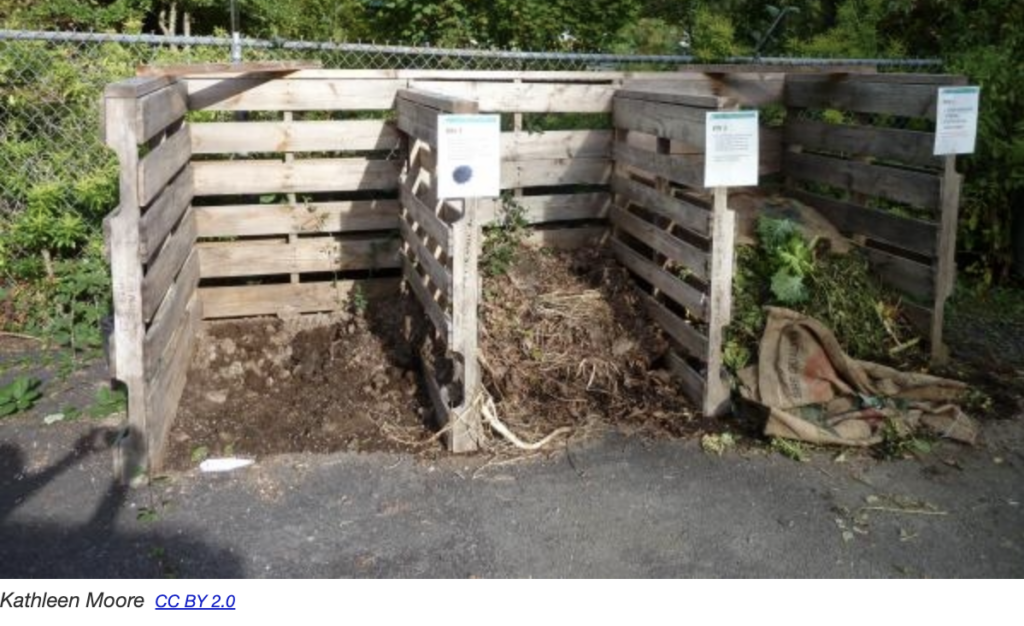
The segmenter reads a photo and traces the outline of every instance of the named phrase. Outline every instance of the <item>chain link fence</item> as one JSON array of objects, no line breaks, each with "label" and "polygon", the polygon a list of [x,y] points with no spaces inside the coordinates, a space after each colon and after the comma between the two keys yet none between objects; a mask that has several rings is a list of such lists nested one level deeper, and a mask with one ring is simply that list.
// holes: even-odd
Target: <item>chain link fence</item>
[{"label": "chain link fence", "polygon": [[[184,37],[0,30],[0,227],[7,227],[14,215],[38,214],[40,228],[45,223],[47,232],[38,234],[53,248],[74,247],[83,224],[93,225],[117,203],[116,162],[101,142],[99,102],[105,85],[134,75],[139,64],[229,62],[231,58],[231,39],[214,37]],[[576,71],[673,71],[696,62],[691,56],[629,56],[606,54],[437,49],[387,45],[242,39],[243,61],[318,59],[325,68]],[[936,60],[733,58],[727,63],[757,63],[775,65],[873,65],[885,71],[938,71],[942,65]],[[26,234],[31,237],[32,219],[27,219]]]}]

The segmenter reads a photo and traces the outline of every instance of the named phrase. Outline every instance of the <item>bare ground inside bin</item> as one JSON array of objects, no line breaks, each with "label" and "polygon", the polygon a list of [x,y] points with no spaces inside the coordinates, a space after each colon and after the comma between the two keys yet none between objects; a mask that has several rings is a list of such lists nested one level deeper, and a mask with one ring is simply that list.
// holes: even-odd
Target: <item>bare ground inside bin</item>
[{"label": "bare ground inside bin", "polygon": [[402,332],[407,311],[416,319],[421,316],[406,299],[393,298],[387,301],[372,302],[363,310],[326,315],[300,316],[285,320],[270,318],[209,323],[200,337],[170,441],[169,466],[180,470],[192,466],[204,456],[227,456],[260,457],[280,453],[352,451],[421,451],[441,444],[430,440],[428,401],[420,381],[416,360]]},{"label": "bare ground inside bin", "polygon": [[669,346],[661,331],[647,318],[630,276],[605,249],[592,248],[563,253],[524,247],[519,248],[510,269],[502,275],[484,277],[481,345],[485,385],[494,397],[500,419],[522,438],[536,439],[561,426],[573,427],[576,437],[611,428],[630,433],[657,436],[685,436],[712,427],[685,398],[667,370],[664,357]]}]

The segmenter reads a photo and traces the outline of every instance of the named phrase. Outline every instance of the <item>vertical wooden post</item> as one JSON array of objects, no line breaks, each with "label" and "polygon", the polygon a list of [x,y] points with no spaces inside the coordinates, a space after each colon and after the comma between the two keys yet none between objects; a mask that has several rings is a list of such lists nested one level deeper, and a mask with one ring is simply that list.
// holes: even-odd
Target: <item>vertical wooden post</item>
[{"label": "vertical wooden post", "polygon": [[121,480],[128,481],[135,473],[147,470],[147,408],[143,352],[145,329],[142,306],[142,290],[143,270],[140,251],[139,158],[137,126],[138,102],[136,96],[107,91],[104,102],[105,141],[118,155],[120,204],[113,214],[107,219],[108,245],[111,269],[114,312],[114,354],[117,377],[128,388],[128,409],[129,431],[120,441],[115,459],[115,472]]},{"label": "vertical wooden post", "polygon": [[[291,124],[294,118],[293,112],[289,111],[283,111],[283,119],[286,129],[285,134],[286,138],[291,136]],[[298,211],[296,194],[294,192],[286,194],[287,202],[293,212]],[[296,246],[298,242],[298,234],[291,231],[288,235],[288,242],[290,246]],[[290,164],[294,162],[294,154],[291,152],[286,152],[284,156],[284,160],[286,164]],[[297,272],[290,275],[290,283],[295,284],[300,283],[300,276]]]},{"label": "vertical wooden post", "polygon": [[933,307],[931,333],[931,359],[934,364],[942,364],[948,360],[949,352],[943,340],[944,312],[945,303],[954,290],[956,269],[955,259],[956,247],[956,234],[962,177],[956,170],[956,155],[949,155],[944,158],[944,171],[941,184],[940,208],[941,212],[938,239],[938,256],[935,277],[935,295]]},{"label": "vertical wooden post", "polygon": [[463,199],[462,204],[462,215],[453,225],[452,268],[452,300],[453,308],[450,350],[462,357],[463,398],[461,407],[453,409],[450,418],[452,422],[449,437],[450,449],[457,453],[477,450],[482,435],[480,417],[475,401],[481,386],[481,375],[478,360],[478,310],[480,290],[478,261],[482,245],[482,231],[479,218],[479,199]]},{"label": "vertical wooden post", "polygon": [[730,389],[723,375],[723,337],[725,328],[731,322],[732,306],[732,286],[734,271],[735,225],[735,212],[728,207],[728,188],[716,187],[713,192],[713,211],[711,221],[711,250],[709,282],[710,298],[708,310],[708,345],[706,385],[703,413],[708,416],[716,416],[725,412],[729,406]]}]

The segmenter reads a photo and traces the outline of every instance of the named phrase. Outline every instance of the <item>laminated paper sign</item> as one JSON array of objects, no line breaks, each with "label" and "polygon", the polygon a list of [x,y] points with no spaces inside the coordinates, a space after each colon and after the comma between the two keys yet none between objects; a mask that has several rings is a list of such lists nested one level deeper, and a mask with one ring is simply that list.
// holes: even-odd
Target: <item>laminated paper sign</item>
[{"label": "laminated paper sign", "polygon": [[500,159],[500,115],[484,115],[454,114],[438,116],[437,159],[438,196],[444,199],[455,198],[498,197],[500,193],[501,164]]},{"label": "laminated paper sign", "polygon": [[723,112],[707,112],[706,117],[706,130],[705,187],[757,185],[758,181],[759,151],[759,132],[758,111],[727,111]]},{"label": "laminated paper sign", "polygon": [[980,88],[976,86],[964,87],[940,87],[938,93],[934,155],[970,154],[974,152],[976,139],[979,105]]}]

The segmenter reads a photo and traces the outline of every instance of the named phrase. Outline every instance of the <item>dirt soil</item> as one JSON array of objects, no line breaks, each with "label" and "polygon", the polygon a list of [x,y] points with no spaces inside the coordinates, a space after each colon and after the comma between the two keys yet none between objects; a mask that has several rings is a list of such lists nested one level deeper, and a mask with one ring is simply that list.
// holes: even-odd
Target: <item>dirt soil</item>
[{"label": "dirt soil", "polygon": [[522,438],[537,439],[560,426],[574,427],[577,437],[611,427],[624,432],[674,436],[692,434],[706,426],[671,378],[663,360],[669,344],[643,310],[629,275],[605,249],[582,249],[566,253],[525,247],[520,247],[510,270],[501,276],[484,276],[481,344],[485,385],[495,399],[500,419]]},{"label": "dirt soil", "polygon": [[429,440],[429,401],[420,382],[418,368],[403,334],[405,300],[374,302],[363,311],[346,311],[335,314],[216,322],[208,325],[199,340],[170,440],[169,467],[181,469],[193,466],[205,453],[212,456],[264,457],[275,453],[420,450],[440,443]]}]

